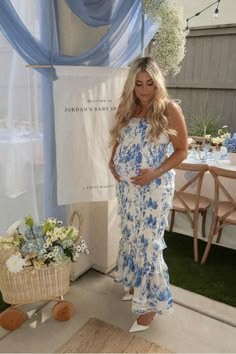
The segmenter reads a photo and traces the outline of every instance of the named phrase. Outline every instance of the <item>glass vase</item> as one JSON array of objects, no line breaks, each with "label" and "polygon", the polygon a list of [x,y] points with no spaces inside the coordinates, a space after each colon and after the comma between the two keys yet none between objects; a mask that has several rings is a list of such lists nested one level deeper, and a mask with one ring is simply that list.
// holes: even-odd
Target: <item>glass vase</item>
[{"label": "glass vase", "polygon": [[232,165],[236,165],[236,153],[232,153],[228,152],[228,158],[230,162]]}]

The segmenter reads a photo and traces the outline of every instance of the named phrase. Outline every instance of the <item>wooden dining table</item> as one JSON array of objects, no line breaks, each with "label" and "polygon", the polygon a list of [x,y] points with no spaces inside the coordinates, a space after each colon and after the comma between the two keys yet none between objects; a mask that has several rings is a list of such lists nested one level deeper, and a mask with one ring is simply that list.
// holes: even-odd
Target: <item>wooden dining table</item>
[{"label": "wooden dining table", "polygon": [[[214,199],[214,180],[212,176],[209,171],[205,173],[202,186],[201,195],[207,197],[212,200],[212,204],[207,213],[206,226],[206,238],[203,238],[201,232],[201,216],[199,217],[198,238],[207,241],[207,237],[209,233],[211,223],[212,215],[212,207]],[[203,163],[209,166],[216,166],[222,168],[236,171],[236,165],[232,165],[229,160],[225,157],[217,162],[213,158],[209,158],[205,160],[201,160],[196,157],[190,156],[185,160],[183,162],[196,164]],[[234,249],[236,249],[236,230],[235,226],[225,226],[223,229],[222,236],[220,241],[220,245]],[[189,222],[184,214],[180,213],[176,213],[175,217],[175,221],[173,229],[173,232],[175,232],[192,236],[192,230]],[[176,186],[179,187],[183,185],[191,176],[191,172],[185,172],[180,170],[176,170]],[[232,196],[236,198],[236,180],[225,180],[228,190]],[[188,189],[188,193],[194,193],[194,186]],[[215,242],[216,238],[215,235],[213,243]],[[224,199],[223,195],[221,199]]]}]

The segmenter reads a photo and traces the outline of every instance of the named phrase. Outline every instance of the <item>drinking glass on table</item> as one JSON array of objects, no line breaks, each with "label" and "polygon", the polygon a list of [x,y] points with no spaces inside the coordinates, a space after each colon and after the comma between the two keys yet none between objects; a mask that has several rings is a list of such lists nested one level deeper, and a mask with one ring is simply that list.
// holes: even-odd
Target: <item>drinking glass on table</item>
[{"label": "drinking glass on table", "polygon": [[219,161],[221,153],[220,147],[216,147],[214,150],[214,159],[215,163],[219,163]]}]

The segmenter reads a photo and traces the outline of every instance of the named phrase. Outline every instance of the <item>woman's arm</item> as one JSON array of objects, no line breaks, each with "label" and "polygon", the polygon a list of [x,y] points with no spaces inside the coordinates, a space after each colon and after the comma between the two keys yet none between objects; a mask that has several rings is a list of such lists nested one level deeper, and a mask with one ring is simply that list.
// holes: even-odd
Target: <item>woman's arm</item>
[{"label": "woman's arm", "polygon": [[109,163],[109,167],[111,172],[114,177],[118,182],[120,181],[120,177],[116,172],[114,162],[113,160],[118,146],[119,144],[119,143],[117,140],[112,149],[111,157]]},{"label": "woman's arm", "polygon": [[144,186],[168,171],[177,166],[187,157],[188,152],[188,148],[187,131],[184,117],[181,110],[178,105],[171,101],[168,104],[166,113],[169,123],[168,128],[176,131],[176,135],[170,135],[170,139],[173,145],[174,151],[172,155],[165,161],[164,161],[160,167],[152,169],[153,168],[141,169],[140,171],[140,175],[132,178],[132,182],[137,185]]},{"label": "woman's arm", "polygon": [[188,153],[188,137],[187,130],[184,117],[182,112],[179,106],[172,101],[169,101],[167,108],[167,115],[169,123],[169,129],[172,129],[176,131],[176,135],[170,135],[170,139],[172,143],[174,150],[173,154],[163,163],[160,167],[162,174],[177,166],[187,157]]}]

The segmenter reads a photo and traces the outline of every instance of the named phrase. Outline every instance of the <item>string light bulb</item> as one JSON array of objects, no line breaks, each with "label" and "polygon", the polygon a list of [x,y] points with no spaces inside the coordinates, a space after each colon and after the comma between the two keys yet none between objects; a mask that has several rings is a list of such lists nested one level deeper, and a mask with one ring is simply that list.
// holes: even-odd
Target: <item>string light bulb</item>
[{"label": "string light bulb", "polygon": [[214,18],[218,18],[219,14],[219,5],[221,0],[217,0],[211,4],[210,5],[206,7],[202,10],[196,13],[192,16],[186,19],[186,26],[185,31],[188,35],[190,29],[189,26],[189,20],[190,20],[195,17],[199,16],[200,14],[208,9],[214,5],[217,4],[216,8],[215,9],[214,16],[213,14]]},{"label": "string light bulb", "polygon": [[213,16],[214,18],[218,18],[219,14],[218,16],[219,10],[220,9],[216,8],[214,13]]},{"label": "string light bulb", "polygon": [[188,35],[190,31],[189,28],[188,23],[189,19],[187,19],[186,22],[186,26],[184,31],[186,35]]},{"label": "string light bulb", "polygon": [[213,16],[214,18],[218,18],[219,14],[219,5],[221,0],[218,0],[217,6],[214,12]]}]

